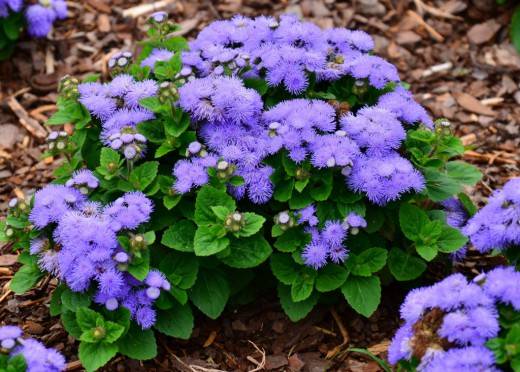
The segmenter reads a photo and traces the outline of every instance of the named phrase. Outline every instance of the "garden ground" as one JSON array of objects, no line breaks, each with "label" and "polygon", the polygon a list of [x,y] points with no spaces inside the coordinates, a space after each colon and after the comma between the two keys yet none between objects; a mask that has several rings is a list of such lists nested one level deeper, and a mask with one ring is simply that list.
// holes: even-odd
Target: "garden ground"
[{"label": "garden ground", "polygon": [[[359,0],[354,3],[329,0],[277,1],[264,0],[190,1],[155,1],[155,7],[168,11],[183,27],[181,33],[189,38],[212,20],[240,13],[248,16],[294,12],[324,27],[360,28],[374,35],[377,53],[398,66],[403,80],[409,83],[418,101],[427,107],[434,117],[448,118],[469,149],[464,159],[481,167],[485,177],[471,193],[476,202],[481,202],[493,188],[501,186],[510,178],[520,175],[520,88],[519,83],[520,57],[508,42],[507,31],[511,9],[498,7],[494,0],[438,0]],[[117,358],[104,369],[112,371],[151,371],[284,370],[321,371],[328,368],[337,371],[379,371],[378,365],[360,354],[346,351],[350,347],[368,347],[372,353],[384,358],[389,339],[398,324],[397,308],[404,293],[387,287],[380,309],[368,320],[349,310],[345,304],[319,307],[307,319],[292,324],[268,295],[252,305],[229,310],[220,320],[214,322],[198,316],[192,340],[185,342],[159,337],[160,354],[156,359],[143,363]],[[30,193],[50,180],[52,170],[60,161],[52,158],[41,159],[46,131],[42,124],[53,113],[58,79],[66,73],[78,77],[95,72],[106,76],[106,57],[115,50],[135,47],[134,41],[142,39],[146,15],[153,11],[150,1],[104,0],[86,0],[81,2],[69,2],[71,17],[58,25],[50,41],[21,42],[11,61],[0,63],[0,213],[4,214],[9,198],[21,193]],[[58,319],[49,317],[47,306],[55,283],[45,278],[37,288],[22,296],[13,296],[7,285],[17,267],[16,259],[7,246],[0,249],[0,323],[21,325],[27,333],[64,352],[69,361],[68,370],[81,370],[81,365],[75,360],[76,346],[63,329]],[[490,259],[473,255],[456,269],[473,270],[491,264]]]}]

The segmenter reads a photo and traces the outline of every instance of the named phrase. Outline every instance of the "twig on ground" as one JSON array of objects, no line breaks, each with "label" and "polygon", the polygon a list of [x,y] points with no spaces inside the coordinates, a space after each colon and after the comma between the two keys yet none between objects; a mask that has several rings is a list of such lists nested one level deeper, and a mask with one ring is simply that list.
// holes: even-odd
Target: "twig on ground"
[{"label": "twig on ground", "polygon": [[339,329],[343,339],[342,343],[327,352],[326,358],[329,359],[333,358],[341,352],[348,345],[350,341],[350,337],[348,332],[344,324],[336,310],[332,307],[331,313]]},{"label": "twig on ground", "polygon": [[440,10],[429,5],[428,5],[421,0],[414,0],[414,2],[417,8],[418,13],[422,15],[425,12],[437,17],[455,20],[463,20],[463,18],[444,11]]},{"label": "twig on ground", "polygon": [[165,8],[170,5],[175,3],[175,0],[161,0],[163,1],[158,1],[151,4],[143,4],[130,8],[126,9],[121,13],[124,18],[128,17],[135,18],[153,12],[161,10]]},{"label": "twig on ground", "polygon": [[256,372],[261,370],[265,368],[266,362],[266,354],[264,349],[260,349],[255,343],[249,340],[247,341],[252,344],[257,351],[262,355],[262,359],[261,362],[259,362],[251,356],[247,356],[248,360],[256,365],[256,368],[253,369],[248,372]]},{"label": "twig on ground", "polygon": [[29,116],[27,112],[14,96],[12,96],[7,100],[7,104],[19,119],[20,124],[30,133],[34,136],[40,139],[46,138],[48,133],[46,129],[40,124],[35,120]]},{"label": "twig on ground", "polygon": [[408,9],[407,14],[416,21],[422,26],[423,26],[433,39],[439,42],[444,42],[444,37],[425,21],[424,20],[417,12]]}]

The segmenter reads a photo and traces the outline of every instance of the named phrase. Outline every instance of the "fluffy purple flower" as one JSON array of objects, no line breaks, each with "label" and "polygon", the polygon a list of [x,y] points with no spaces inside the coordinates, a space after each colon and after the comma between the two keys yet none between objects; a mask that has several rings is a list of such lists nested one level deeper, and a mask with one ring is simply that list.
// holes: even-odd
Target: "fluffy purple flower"
[{"label": "fluffy purple flower", "polygon": [[22,8],[23,4],[23,0],[0,0],[0,18],[4,18],[8,16],[11,12],[15,12],[15,13],[19,12]]},{"label": "fluffy purple flower", "polygon": [[183,194],[189,192],[192,188],[199,187],[209,182],[209,176],[207,172],[207,168],[216,166],[217,160],[213,155],[207,155],[206,158],[201,158],[197,157],[187,160],[181,160],[177,161],[172,172],[175,178],[174,188],[176,192]]},{"label": "fluffy purple flower", "polygon": [[244,87],[243,82],[237,78],[225,77],[209,77],[191,81],[187,83],[179,89],[179,103],[182,108],[193,116],[197,120],[222,121],[226,120],[238,124],[255,120],[261,112],[263,105],[261,98],[255,90]]},{"label": "fluffy purple flower", "polygon": [[348,185],[353,191],[366,193],[369,200],[378,205],[384,205],[391,201],[396,200],[404,193],[412,191],[419,192],[424,189],[425,182],[423,176],[413,166],[408,160],[395,153],[389,153],[384,156],[378,157],[361,156],[357,158],[351,173],[347,180]]},{"label": "fluffy purple flower", "polygon": [[85,196],[75,189],[60,185],[53,185],[51,184],[36,192],[34,196],[34,205],[29,217],[29,219],[37,228],[42,229],[50,223],[58,222],[61,217],[67,212],[79,207],[85,200]]},{"label": "fluffy purple flower", "polygon": [[312,240],[304,249],[302,253],[302,257],[306,265],[307,265],[315,269],[318,269],[326,265],[329,252],[329,247],[323,241],[319,240]]},{"label": "fluffy purple flower", "polygon": [[338,166],[343,167],[347,166],[351,167],[355,159],[360,153],[358,145],[348,137],[344,131],[338,131],[334,134],[316,136],[316,139],[309,144],[308,148],[311,155],[311,162],[316,168],[333,167]]},{"label": "fluffy purple flower", "polygon": [[517,284],[520,283],[520,273],[512,267],[505,267],[503,268],[497,268],[485,274],[481,280],[485,292],[497,301],[506,304],[513,306],[515,310],[520,311],[520,286]]},{"label": "fluffy purple flower", "polygon": [[53,349],[47,349],[41,342],[31,339],[21,339],[22,333],[20,328],[16,326],[2,326],[0,329],[0,339],[2,348],[8,350],[9,356],[13,357],[22,353],[27,365],[26,372],[40,372],[44,371],[49,372],[59,372],[65,369],[65,359],[60,353]]},{"label": "fluffy purple flower", "polygon": [[341,125],[343,130],[356,142],[358,146],[371,152],[379,153],[383,153],[389,150],[395,150],[399,148],[402,142],[406,137],[406,133],[400,122],[392,112],[375,107],[364,107],[355,114],[349,114],[341,118]]},{"label": "fluffy purple flower", "polygon": [[433,126],[433,121],[426,111],[424,107],[417,103],[414,99],[412,93],[399,85],[394,91],[384,94],[379,98],[377,106],[392,112],[396,115],[396,117],[408,124],[412,125],[417,123],[421,123],[432,130]]},{"label": "fluffy purple flower", "polygon": [[454,274],[431,286],[412,290],[408,295],[401,307],[401,316],[405,322],[396,334],[389,348],[389,360],[393,365],[402,360],[410,360],[413,356],[421,362],[417,370],[426,371],[449,371],[453,370],[472,371],[497,371],[492,352],[484,347],[487,341],[497,336],[500,330],[497,307],[500,303],[511,304],[515,302],[517,307],[520,303],[520,273],[511,268],[497,268],[485,274],[480,275],[472,281],[468,281],[462,274]]},{"label": "fluffy purple flower", "polygon": [[154,49],[150,54],[149,56],[142,60],[141,65],[141,67],[149,67],[153,70],[156,63],[160,61],[169,61],[174,55],[174,53],[168,50],[164,49]]},{"label": "fluffy purple flower", "polygon": [[507,182],[504,186],[502,190],[495,191],[489,199],[488,204],[476,213],[468,222],[463,231],[465,235],[469,236],[471,242],[477,250],[483,253],[487,252],[493,249],[504,250],[511,246],[520,245],[520,178],[516,178]]},{"label": "fluffy purple flower", "polygon": [[334,221],[330,220],[326,222],[322,231],[322,239],[330,246],[338,246],[342,245],[343,240],[345,239],[347,234],[340,221]]},{"label": "fluffy purple flower", "polygon": [[[38,37],[44,37],[51,31],[54,21],[58,19],[63,19],[67,17],[67,6],[65,0],[48,0],[48,1],[28,6],[25,12],[25,16],[28,26],[28,31],[31,36]],[[0,13],[1,11],[1,5],[0,7]]]},{"label": "fluffy purple flower", "polygon": [[497,372],[500,370],[495,367],[495,359],[493,353],[487,348],[480,346],[474,346],[468,347],[448,350],[446,353],[438,353],[433,356],[431,361],[422,367],[420,371],[429,372],[445,372],[449,371],[470,372],[482,371],[491,372]]},{"label": "fluffy purple flower", "polygon": [[96,189],[99,185],[99,180],[94,176],[93,172],[88,169],[81,169],[73,173],[72,178],[67,181],[65,185],[68,187],[74,187],[78,189],[83,194],[88,193],[89,189]]},{"label": "fluffy purple flower", "polygon": [[319,222],[317,217],[316,216],[316,210],[315,206],[311,204],[311,205],[299,210],[298,212],[299,216],[298,221],[299,224],[307,223],[310,226],[316,226]]},{"label": "fluffy purple flower", "polygon": [[137,191],[135,192],[129,192],[125,194],[106,207],[103,212],[104,216],[110,221],[111,228],[115,231],[117,231],[124,229],[134,230],[139,225],[148,221],[153,210],[153,204],[151,200],[146,197],[143,193]]},{"label": "fluffy purple flower", "polygon": [[400,80],[397,68],[393,65],[380,57],[371,55],[363,55],[352,62],[350,69],[352,76],[358,79],[367,79],[371,85],[378,89],[383,89],[389,82],[399,82]]}]

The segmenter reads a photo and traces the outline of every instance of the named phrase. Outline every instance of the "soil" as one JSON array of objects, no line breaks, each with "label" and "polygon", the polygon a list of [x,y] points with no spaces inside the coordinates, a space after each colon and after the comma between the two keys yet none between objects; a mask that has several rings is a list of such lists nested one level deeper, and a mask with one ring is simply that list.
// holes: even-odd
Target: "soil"
[{"label": "soil", "polygon": [[[396,64],[403,80],[408,82],[418,101],[425,105],[434,117],[446,117],[469,150],[463,159],[479,166],[484,174],[483,180],[469,192],[477,203],[482,203],[491,192],[509,179],[520,175],[520,58],[508,40],[508,28],[513,5],[497,6],[494,0],[358,0],[354,2],[327,0],[229,0],[217,1],[195,0],[155,1],[155,8],[167,11],[182,27],[182,34],[190,38],[211,21],[238,13],[249,16],[290,12],[296,13],[324,27],[345,27],[365,30],[375,37],[376,53]],[[141,363],[118,357],[103,370],[110,371],[239,371],[267,370],[280,371],[379,371],[381,367],[361,354],[346,351],[350,347],[367,348],[375,355],[384,358],[392,334],[399,325],[398,306],[404,295],[404,290],[390,287],[385,290],[381,307],[369,320],[357,315],[342,302],[335,305],[319,306],[304,321],[291,323],[278,306],[276,298],[267,297],[237,309],[230,308],[217,322],[198,315],[193,336],[188,342],[158,336],[160,356],[151,361]],[[70,18],[58,24],[48,40],[23,40],[10,60],[0,63],[0,215],[4,214],[9,199],[22,193],[29,194],[52,180],[52,169],[61,163],[59,159],[43,158],[45,129],[42,125],[55,109],[57,83],[61,76],[68,74],[79,77],[94,73],[107,77],[106,58],[116,50],[133,48],[142,37],[146,17],[152,10],[139,15],[140,6],[154,2],[130,0],[86,0],[79,2],[69,2]],[[77,344],[66,334],[58,319],[50,317],[48,310],[50,295],[56,283],[47,277],[33,290],[21,296],[14,296],[6,286],[19,266],[8,245],[0,248],[0,324],[20,324],[27,333],[62,351],[69,362],[67,370],[82,370],[77,358]],[[472,254],[466,261],[453,268],[476,272],[478,268],[492,264],[491,260]]]}]

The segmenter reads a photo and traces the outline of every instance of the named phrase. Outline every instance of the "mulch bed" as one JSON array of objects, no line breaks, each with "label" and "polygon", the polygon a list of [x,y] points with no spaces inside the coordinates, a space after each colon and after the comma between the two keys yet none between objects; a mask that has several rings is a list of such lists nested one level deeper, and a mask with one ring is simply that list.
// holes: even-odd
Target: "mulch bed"
[{"label": "mulch bed", "polygon": [[[418,100],[436,117],[446,117],[469,150],[463,158],[479,166],[484,174],[483,180],[470,192],[476,202],[481,203],[493,189],[520,174],[520,57],[509,43],[506,32],[512,8],[497,6],[494,0],[437,0],[359,0],[354,3],[330,0],[277,1],[263,0],[185,1],[165,0],[156,2],[183,26],[182,34],[190,38],[212,20],[240,13],[248,16],[294,12],[324,27],[343,27],[364,29],[375,37],[376,52],[398,66],[403,80],[409,83]],[[252,305],[228,310],[217,322],[198,316],[192,340],[186,341],[174,340],[158,336],[160,355],[152,361],[141,363],[117,357],[105,370],[110,371],[245,371],[265,369],[279,371],[380,371],[377,364],[358,354],[345,352],[348,347],[368,347],[374,354],[384,357],[392,333],[398,326],[397,308],[404,295],[403,289],[386,288],[381,308],[369,320],[357,315],[342,302],[331,306],[320,306],[305,320],[293,324],[284,316],[275,298],[264,297]],[[22,41],[11,60],[0,63],[0,215],[6,211],[8,200],[18,194],[31,193],[52,179],[52,169],[59,164],[59,159],[40,158],[45,148],[43,122],[53,113],[58,79],[66,73],[78,77],[93,73],[107,75],[106,66],[107,55],[119,49],[131,49],[142,38],[146,14],[138,13],[152,1],[104,0],[86,0],[79,2],[69,2],[72,17],[57,26],[50,41]],[[7,246],[0,250],[0,322],[22,325],[27,333],[63,351],[70,362],[68,370],[81,370],[81,365],[76,360],[76,345],[63,329],[58,319],[49,317],[48,302],[55,282],[44,278],[37,288],[19,297],[8,292],[7,284],[17,268],[16,257]],[[489,264],[489,260],[474,256],[458,267],[472,271]],[[336,358],[326,359],[328,353]]]}]

